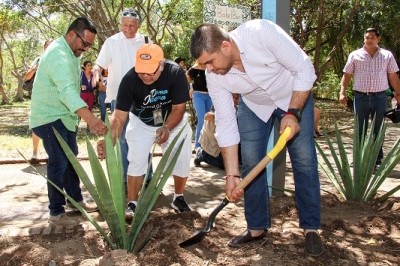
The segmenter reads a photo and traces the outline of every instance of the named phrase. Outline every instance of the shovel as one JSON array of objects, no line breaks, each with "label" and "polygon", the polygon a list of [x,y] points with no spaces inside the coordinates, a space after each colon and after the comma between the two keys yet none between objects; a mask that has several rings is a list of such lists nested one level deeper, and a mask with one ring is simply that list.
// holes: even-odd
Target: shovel
[{"label": "shovel", "polygon": [[[289,136],[291,132],[291,127],[286,127],[284,131],[279,138],[276,144],[273,148],[251,171],[246,177],[242,179],[232,192],[232,194],[241,189],[243,189],[272,161],[284,147],[286,144],[286,140]],[[216,216],[230,201],[226,196],[221,202],[212,212],[207,222],[206,227],[202,229],[195,232],[189,239],[181,243],[178,245],[182,248],[188,247],[197,243],[203,240],[206,235],[210,232],[213,226],[214,220]]]}]

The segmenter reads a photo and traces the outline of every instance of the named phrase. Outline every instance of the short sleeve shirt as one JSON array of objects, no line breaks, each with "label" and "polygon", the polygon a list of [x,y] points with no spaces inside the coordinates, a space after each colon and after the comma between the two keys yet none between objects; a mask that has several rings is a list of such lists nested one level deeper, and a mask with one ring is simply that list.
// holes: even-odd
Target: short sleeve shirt
[{"label": "short sleeve shirt", "polygon": [[86,103],[80,98],[80,57],[76,57],[63,36],[55,40],[46,50],[42,55],[33,86],[33,91],[31,101],[30,124],[30,128],[34,128],[40,126],[56,121],[60,119],[68,130],[75,131],[79,120],[76,111],[81,108],[87,107]]},{"label": "short sleeve shirt", "polygon": [[145,37],[143,34],[137,33],[135,37],[129,39],[121,32],[120,32],[106,39],[96,60],[96,64],[104,68],[108,69],[108,77],[109,77],[106,95],[108,101],[115,100],[117,95],[120,83],[125,74],[135,65],[136,59],[136,52],[141,45],[145,44]]},{"label": "short sleeve shirt", "polygon": [[158,109],[162,110],[163,119],[166,113],[170,114],[173,105],[185,103],[190,99],[189,96],[187,79],[183,70],[179,65],[170,60],[166,60],[163,71],[157,81],[149,85],[145,85],[133,68],[122,78],[117,97],[116,109],[123,111],[130,111],[147,125],[154,126],[153,111]]},{"label": "short sleeve shirt", "polygon": [[378,48],[378,51],[372,58],[369,53],[363,48],[351,52],[349,56],[343,72],[353,74],[354,81],[353,90],[363,92],[379,92],[387,90],[389,86],[387,74],[399,71],[397,64],[391,52],[382,48]]}]

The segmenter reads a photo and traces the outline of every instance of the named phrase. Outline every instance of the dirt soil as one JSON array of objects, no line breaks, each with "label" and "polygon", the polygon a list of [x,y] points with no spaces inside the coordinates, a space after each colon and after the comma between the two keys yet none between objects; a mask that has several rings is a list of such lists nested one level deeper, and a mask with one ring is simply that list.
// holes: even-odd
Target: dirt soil
[{"label": "dirt soil", "polygon": [[382,206],[374,207],[367,203],[343,202],[336,195],[324,194],[322,198],[322,236],[325,246],[325,252],[318,258],[306,256],[303,250],[304,238],[297,228],[297,212],[294,197],[285,195],[274,196],[271,201],[271,213],[274,223],[265,240],[254,243],[239,249],[234,249],[227,246],[229,239],[244,230],[245,226],[242,208],[234,208],[216,217],[216,227],[199,243],[187,248],[180,248],[178,244],[189,238],[196,230],[204,227],[208,217],[201,217],[197,211],[180,214],[153,212],[144,227],[138,241],[139,244],[152,232],[151,240],[138,255],[127,254],[122,250],[112,252],[109,246],[96,231],[44,236],[2,239],[0,243],[0,260],[3,265],[49,265],[50,260],[59,265],[193,265],[399,265],[400,261],[400,206],[399,199],[392,198]]},{"label": "dirt soil", "polygon": [[[145,224],[137,242],[140,243],[152,232],[151,240],[138,255],[127,254],[121,250],[113,251],[97,231],[85,231],[62,234],[41,235],[28,237],[10,237],[0,236],[0,265],[176,265],[342,265],[400,265],[400,197],[391,197],[384,204],[376,206],[366,203],[342,200],[327,179],[321,175],[324,185],[321,189],[322,197],[322,227],[321,234],[325,247],[324,253],[315,259],[304,254],[304,238],[298,226],[298,217],[294,196],[290,194],[282,194],[271,197],[271,214],[273,225],[264,240],[236,249],[227,246],[227,242],[246,228],[243,211],[243,204],[231,204],[216,217],[215,226],[202,242],[186,248],[180,248],[178,244],[189,238],[195,231],[204,227],[210,213],[215,206],[211,206],[207,215],[194,211],[187,213],[177,214],[172,211],[153,211]],[[342,128],[350,128],[347,133],[351,134],[351,122],[348,124],[351,113],[342,112],[340,116],[332,117],[343,119]],[[323,103],[327,107],[323,112],[327,117],[339,113],[331,103]],[[398,169],[395,176],[397,185],[400,178]],[[291,175],[291,168],[286,171]]]}]

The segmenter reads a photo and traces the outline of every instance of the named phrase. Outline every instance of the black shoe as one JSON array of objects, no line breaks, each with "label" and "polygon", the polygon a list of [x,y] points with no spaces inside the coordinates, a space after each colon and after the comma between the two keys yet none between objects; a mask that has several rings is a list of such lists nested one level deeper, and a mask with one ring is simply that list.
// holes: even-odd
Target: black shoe
[{"label": "black shoe", "polygon": [[318,233],[313,231],[306,233],[306,242],[305,251],[307,255],[317,257],[315,256],[320,256],[323,252],[324,251],[324,247],[320,237]]},{"label": "black shoe", "polygon": [[185,212],[190,212],[191,210],[191,209],[187,203],[186,204],[185,200],[183,196],[178,196],[171,204],[172,208],[176,210],[178,213]]},{"label": "black shoe", "polygon": [[202,157],[202,150],[201,148],[197,148],[195,159],[194,158],[194,163],[196,167],[200,167],[201,165],[202,160],[203,162]]},{"label": "black shoe", "polygon": [[134,203],[130,202],[129,201],[125,210],[125,219],[128,220],[132,220],[133,218],[134,213],[136,208],[136,205]]},{"label": "black shoe", "polygon": [[251,243],[255,241],[262,240],[265,236],[266,232],[265,231],[261,234],[258,236],[253,237],[251,234],[250,230],[246,229],[243,233],[233,238],[228,242],[228,246],[235,248],[239,248],[247,244]]}]

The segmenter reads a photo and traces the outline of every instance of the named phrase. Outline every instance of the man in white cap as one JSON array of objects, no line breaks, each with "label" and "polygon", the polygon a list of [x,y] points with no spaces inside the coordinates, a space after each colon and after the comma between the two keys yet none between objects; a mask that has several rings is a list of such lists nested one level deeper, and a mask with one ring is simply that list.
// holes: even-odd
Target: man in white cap
[{"label": "man in white cap", "polygon": [[[182,149],[172,173],[174,179],[175,191],[171,206],[178,212],[191,211],[183,196],[184,189],[190,172],[191,148],[191,142],[192,130],[187,122],[186,103],[189,99],[188,85],[185,73],[179,65],[170,60],[165,60],[163,50],[157,44],[145,44],[138,49],[136,56],[136,65],[122,78],[117,97],[116,108],[111,117],[111,128],[114,139],[121,130],[129,114],[129,121],[126,131],[126,138],[129,146],[128,157],[129,162],[127,183],[128,187],[128,205],[126,211],[127,216],[133,214],[136,208],[138,196],[148,164],[148,154],[154,142],[157,138],[164,152],[180,130],[184,128],[180,139],[186,138]],[[104,143],[99,141],[98,150],[99,158],[104,158]],[[162,125],[165,115],[167,117],[163,128]]]}]

